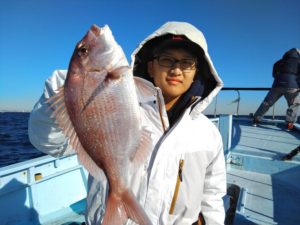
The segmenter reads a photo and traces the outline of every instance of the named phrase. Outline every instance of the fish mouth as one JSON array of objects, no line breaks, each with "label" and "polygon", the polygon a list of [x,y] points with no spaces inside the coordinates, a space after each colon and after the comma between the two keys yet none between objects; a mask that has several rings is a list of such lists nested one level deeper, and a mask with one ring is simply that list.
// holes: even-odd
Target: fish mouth
[{"label": "fish mouth", "polygon": [[95,36],[100,36],[103,32],[103,30],[95,24],[93,24],[90,30],[92,31]]}]

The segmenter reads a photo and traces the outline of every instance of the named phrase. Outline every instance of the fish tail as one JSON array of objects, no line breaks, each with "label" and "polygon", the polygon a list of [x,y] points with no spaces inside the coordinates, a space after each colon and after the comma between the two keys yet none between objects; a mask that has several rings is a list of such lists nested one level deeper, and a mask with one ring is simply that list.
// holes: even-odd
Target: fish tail
[{"label": "fish tail", "polygon": [[106,209],[105,215],[103,220],[102,225],[121,225],[125,224],[128,218],[129,218],[139,225],[152,225],[151,221],[150,220],[141,206],[133,194],[130,190],[129,190],[122,192],[121,196],[116,194],[112,192],[109,193]]}]

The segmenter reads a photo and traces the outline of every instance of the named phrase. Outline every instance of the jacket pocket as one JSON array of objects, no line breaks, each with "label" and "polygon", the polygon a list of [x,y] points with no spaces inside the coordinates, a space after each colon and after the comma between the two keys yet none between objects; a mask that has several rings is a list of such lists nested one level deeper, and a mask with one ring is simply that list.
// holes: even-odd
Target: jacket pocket
[{"label": "jacket pocket", "polygon": [[[176,181],[173,182],[173,186],[169,188],[170,192],[169,214],[170,215],[179,215],[184,218],[198,218],[198,215],[201,209],[201,203],[203,196],[203,190],[205,177],[205,173],[207,165],[207,151],[202,151],[200,152],[194,152],[181,155],[177,162],[179,161],[179,164],[177,164],[177,172]],[[174,175],[173,179],[176,177]]]}]

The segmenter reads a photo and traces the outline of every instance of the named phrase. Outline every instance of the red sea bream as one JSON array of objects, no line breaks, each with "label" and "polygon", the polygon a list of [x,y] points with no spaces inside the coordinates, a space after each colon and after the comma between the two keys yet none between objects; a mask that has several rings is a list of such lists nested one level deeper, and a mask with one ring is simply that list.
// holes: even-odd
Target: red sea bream
[{"label": "red sea bream", "polygon": [[100,28],[94,24],[88,32],[77,45],[71,59],[65,84],[49,101],[50,108],[54,109],[53,116],[65,134],[70,139],[70,143],[76,151],[81,162],[94,177],[101,179],[104,173],[109,183],[109,191],[104,218],[101,224],[108,225],[120,225],[126,223],[128,218],[142,225],[152,224],[148,217],[127,184],[132,164],[141,165],[147,153],[150,139],[149,134],[141,125],[141,114],[132,73],[122,49],[116,42],[108,26]]}]

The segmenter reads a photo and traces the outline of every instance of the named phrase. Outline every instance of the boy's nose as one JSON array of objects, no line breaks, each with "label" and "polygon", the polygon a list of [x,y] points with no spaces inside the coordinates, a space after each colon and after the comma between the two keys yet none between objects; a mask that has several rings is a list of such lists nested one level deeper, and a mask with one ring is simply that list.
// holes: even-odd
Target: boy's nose
[{"label": "boy's nose", "polygon": [[174,74],[181,74],[182,72],[180,65],[180,62],[178,62],[174,63],[174,64],[171,68],[171,73]]}]

